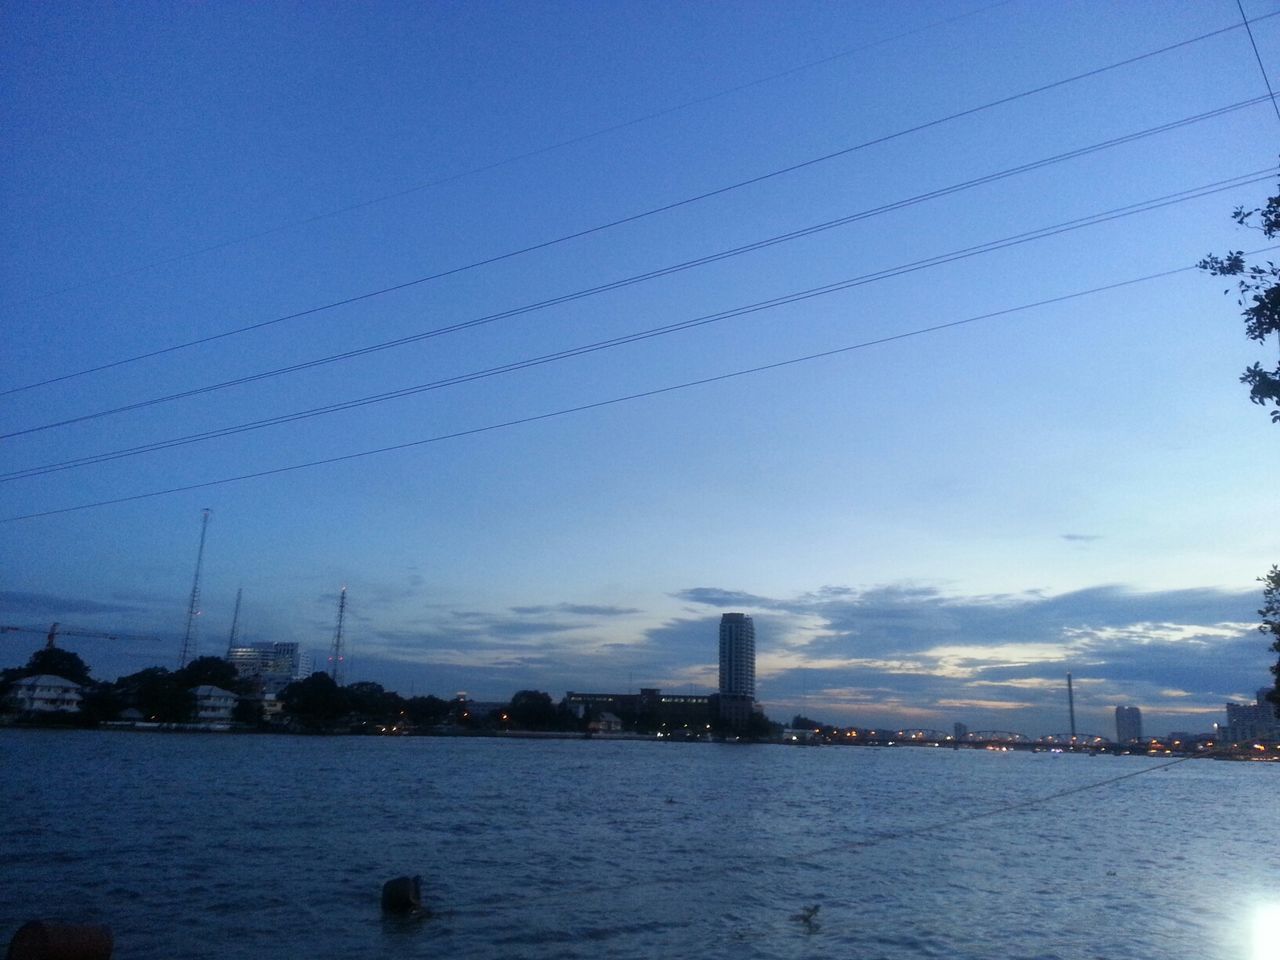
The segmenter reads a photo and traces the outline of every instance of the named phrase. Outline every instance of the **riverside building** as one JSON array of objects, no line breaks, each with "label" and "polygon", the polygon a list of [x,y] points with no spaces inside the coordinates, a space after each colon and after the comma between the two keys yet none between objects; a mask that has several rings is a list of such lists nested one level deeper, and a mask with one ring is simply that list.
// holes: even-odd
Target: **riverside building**
[{"label": "riverside building", "polygon": [[1115,711],[1116,741],[1121,744],[1142,740],[1142,721],[1140,708],[1131,706],[1116,706]]},{"label": "riverside building", "polygon": [[721,619],[719,630],[719,685],[718,708],[721,721],[736,730],[744,729],[754,710],[755,692],[755,668],[756,658],[754,625],[751,617],[741,613],[724,613]]}]

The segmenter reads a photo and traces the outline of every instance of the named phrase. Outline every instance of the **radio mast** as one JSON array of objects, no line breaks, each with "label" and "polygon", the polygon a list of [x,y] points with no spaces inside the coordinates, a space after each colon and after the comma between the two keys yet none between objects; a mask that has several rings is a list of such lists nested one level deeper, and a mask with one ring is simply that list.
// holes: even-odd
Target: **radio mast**
[{"label": "radio mast", "polygon": [[344,659],[344,638],[343,633],[347,588],[343,586],[340,593],[336,626],[330,658],[330,675],[337,686],[342,686]]},{"label": "radio mast", "polygon": [[198,629],[197,618],[200,613],[200,585],[203,555],[209,518],[211,513],[210,509],[204,508],[202,515],[201,533],[184,637],[180,658],[179,669],[185,667],[189,660],[194,659],[198,649]]},{"label": "radio mast", "polygon": [[1076,737],[1076,727],[1074,705],[1074,699],[1071,673],[1067,673],[1067,685],[1069,712],[1070,733],[1073,744]]},{"label": "radio mast", "polygon": [[228,644],[228,658],[230,658],[232,649],[239,645],[239,620],[242,596],[242,588],[238,588],[237,592]]}]

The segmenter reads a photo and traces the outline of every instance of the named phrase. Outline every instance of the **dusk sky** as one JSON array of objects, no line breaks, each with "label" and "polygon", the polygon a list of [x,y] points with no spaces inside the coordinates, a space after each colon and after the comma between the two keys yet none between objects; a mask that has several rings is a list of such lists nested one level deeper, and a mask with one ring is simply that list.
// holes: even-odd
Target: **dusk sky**
[{"label": "dusk sky", "polygon": [[[210,508],[199,652],[224,654],[238,587],[247,641],[298,640],[324,662],[341,586],[349,587],[348,675],[409,693],[503,700],[519,689],[713,691],[719,615],[740,610],[756,618],[759,700],[775,720],[801,712],[840,723],[1057,732],[1067,729],[1065,673],[1074,674],[1080,729],[1110,735],[1117,703],[1142,706],[1147,731],[1204,730],[1270,680],[1257,579],[1280,559],[1275,490],[1280,434],[1237,377],[1275,352],[1248,341],[1227,283],[1191,268],[1203,255],[1267,245],[1229,215],[1275,194],[1280,122],[1234,0],[1182,2],[618,3],[289,4],[7,3],[0,9],[3,347],[0,370],[0,624],[135,634],[149,640],[64,639],[102,679],[178,660],[203,508]],[[1280,82],[1280,3],[1244,0],[1263,66]],[[0,667],[25,663],[40,635],[0,635]]]}]

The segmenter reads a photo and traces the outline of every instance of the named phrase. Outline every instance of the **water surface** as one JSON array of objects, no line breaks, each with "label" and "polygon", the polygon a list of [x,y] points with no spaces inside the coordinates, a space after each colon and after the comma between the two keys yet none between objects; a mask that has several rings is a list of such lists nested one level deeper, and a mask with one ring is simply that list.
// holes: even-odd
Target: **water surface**
[{"label": "water surface", "polygon": [[[35,915],[107,923],[115,930],[117,959],[276,957],[645,958],[685,955],[743,958],[1159,958],[1163,960],[1251,960],[1250,923],[1259,906],[1280,902],[1273,854],[1280,765],[1195,760],[1157,771],[1158,760],[949,750],[429,738],[332,738],[3,730],[0,739],[0,941]],[[380,884],[399,874],[422,874],[431,919],[387,921],[379,913]],[[990,811],[1140,770],[1150,773],[995,816]]]}]

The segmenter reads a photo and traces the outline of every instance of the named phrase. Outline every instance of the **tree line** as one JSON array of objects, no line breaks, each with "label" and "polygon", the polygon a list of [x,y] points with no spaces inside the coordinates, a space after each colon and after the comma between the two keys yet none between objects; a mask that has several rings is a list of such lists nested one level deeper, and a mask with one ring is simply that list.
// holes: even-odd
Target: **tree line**
[{"label": "tree line", "polygon": [[[371,732],[425,728],[446,724],[473,730],[585,731],[587,720],[554,703],[549,693],[533,690],[518,691],[504,707],[478,710],[473,703],[460,698],[447,700],[432,695],[404,697],[370,680],[339,686],[328,673],[319,672],[289,683],[277,695],[283,726],[317,732],[344,729]],[[89,727],[127,716],[157,723],[190,723],[196,718],[196,688],[209,684],[237,695],[233,721],[252,726],[268,726],[259,679],[241,676],[232,662],[217,656],[198,657],[176,671],[155,665],[112,681],[96,681],[80,655],[55,646],[35,650],[24,666],[0,670],[0,704],[9,704],[9,691],[15,682],[36,675],[54,675],[70,681],[81,687],[80,711],[60,718],[42,717]]]}]

